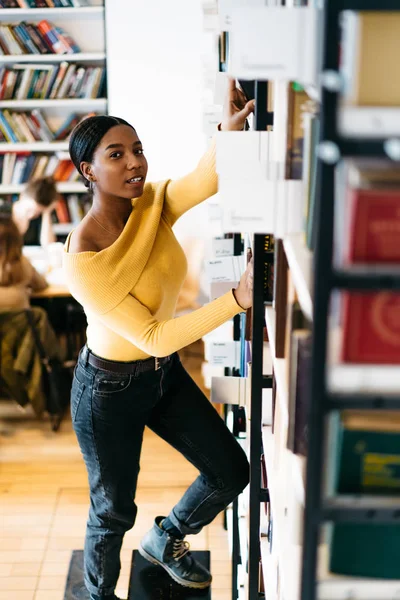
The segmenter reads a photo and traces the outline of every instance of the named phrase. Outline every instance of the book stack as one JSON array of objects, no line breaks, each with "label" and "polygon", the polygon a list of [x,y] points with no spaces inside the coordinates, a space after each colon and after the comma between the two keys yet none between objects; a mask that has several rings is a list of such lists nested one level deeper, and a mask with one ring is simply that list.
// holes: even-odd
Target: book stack
[{"label": "book stack", "polygon": [[0,112],[0,131],[2,135],[2,140],[12,143],[21,142],[29,142],[44,141],[49,142],[66,140],[77,123],[83,119],[94,114],[84,115],[72,114],[65,119],[60,126],[53,130],[40,110],[36,109],[29,112],[23,111],[10,111],[5,109]]},{"label": "book stack", "polygon": [[[345,161],[338,170],[336,185],[336,204],[335,255],[336,267],[348,270],[357,269],[369,269],[380,270],[399,266],[400,260],[398,238],[400,231],[400,168],[389,161],[364,160],[364,161]],[[347,292],[342,294],[341,299],[340,316],[342,329],[341,360],[346,363],[395,364],[400,363],[400,296],[399,292],[377,291],[364,293],[356,292]]]},{"label": "book stack", "polygon": [[85,194],[63,194],[65,195],[60,195],[56,205],[56,208],[52,215],[53,222],[56,224],[68,224],[77,225],[90,209],[91,205],[91,199],[89,195]]},{"label": "book stack", "polygon": [[[331,497],[352,496],[361,499],[363,495],[380,498],[386,500],[400,495],[400,413],[393,411],[353,411],[347,410],[339,414],[334,414],[330,419],[328,452],[329,460],[329,472],[326,483],[327,495]],[[332,572],[355,577],[363,577],[385,579],[399,579],[400,547],[400,525],[356,523],[338,523],[329,526],[330,568]]]},{"label": "book stack", "polygon": [[45,54],[63,54],[80,53],[80,48],[68,33],[62,28],[51,23],[46,20],[43,20],[38,23],[30,23],[22,21],[17,24],[4,24],[0,25],[0,54],[4,55]]},{"label": "book stack", "polygon": [[52,176],[56,181],[71,182],[79,181],[81,178],[70,159],[64,158],[60,153],[52,154],[40,154],[27,152],[9,153],[0,153],[0,181],[1,185],[13,185],[24,184],[30,180],[48,176]]},{"label": "book stack", "polygon": [[27,99],[42,99],[85,98],[101,98],[106,94],[105,67],[90,67],[63,61],[60,65],[36,64],[16,64],[9,67],[0,67],[0,100],[14,99],[18,100]]}]

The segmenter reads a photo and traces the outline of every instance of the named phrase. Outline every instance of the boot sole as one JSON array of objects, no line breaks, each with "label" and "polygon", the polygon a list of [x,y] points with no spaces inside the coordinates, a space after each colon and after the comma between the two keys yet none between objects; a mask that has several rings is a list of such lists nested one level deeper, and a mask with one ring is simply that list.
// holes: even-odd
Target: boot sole
[{"label": "boot sole", "polygon": [[211,583],[211,579],[207,582],[202,583],[200,582],[190,582],[177,576],[169,567],[151,555],[147,553],[140,544],[138,550],[141,556],[151,563],[158,566],[162,567],[168,574],[171,578],[183,587],[187,587],[195,589],[204,589],[210,587]]}]

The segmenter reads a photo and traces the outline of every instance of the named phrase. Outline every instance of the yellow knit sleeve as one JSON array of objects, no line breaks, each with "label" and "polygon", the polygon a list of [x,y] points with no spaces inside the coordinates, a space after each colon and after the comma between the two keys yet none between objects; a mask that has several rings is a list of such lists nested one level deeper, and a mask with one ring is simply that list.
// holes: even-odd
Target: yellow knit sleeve
[{"label": "yellow knit sleeve", "polygon": [[208,150],[202,157],[195,170],[183,177],[169,182],[165,192],[164,213],[169,223],[173,225],[178,218],[191,208],[217,193],[218,189],[218,177],[216,171],[216,141],[214,137]]},{"label": "yellow knit sleeve", "polygon": [[105,326],[130,342],[144,352],[154,357],[164,357],[192,343],[222,324],[243,310],[237,303],[231,290],[221,297],[190,313],[176,318],[160,322],[155,319],[147,308],[131,295],[127,296],[123,301],[110,311],[96,316]]}]

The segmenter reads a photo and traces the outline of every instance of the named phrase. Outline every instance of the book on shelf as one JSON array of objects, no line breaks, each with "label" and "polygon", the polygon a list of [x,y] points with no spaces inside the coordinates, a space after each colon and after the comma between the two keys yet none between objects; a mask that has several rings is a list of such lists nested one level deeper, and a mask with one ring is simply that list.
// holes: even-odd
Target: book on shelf
[{"label": "book on shelf", "polygon": [[[379,268],[397,267],[400,259],[398,240],[400,229],[400,169],[390,162],[365,160],[345,162],[338,170],[335,204],[337,215],[335,223],[335,265],[339,268],[351,269],[361,265],[367,269],[379,270]],[[361,293],[352,291],[343,293],[340,298],[340,316],[342,328],[342,361],[354,363],[400,363],[400,296],[399,292],[379,291]]]},{"label": "book on shelf", "polygon": [[273,434],[275,430],[275,420],[276,400],[277,390],[276,379],[274,371],[272,373],[272,417],[271,430]]},{"label": "book on shelf", "polygon": [[7,67],[0,67],[0,100],[49,99],[91,99],[100,98],[105,95],[105,67],[81,66],[77,64],[64,62],[59,65],[17,64]]},{"label": "book on shelf", "polygon": [[288,409],[289,415],[287,445],[288,449],[297,454],[307,456],[308,434],[308,410],[309,382],[311,374],[311,331],[308,329],[294,329],[291,336],[289,362],[289,398]]},{"label": "book on shelf", "polygon": [[50,142],[66,140],[76,124],[86,117],[94,115],[96,113],[83,114],[79,115],[75,113],[67,117],[61,125],[54,131],[43,114],[38,108],[31,111],[13,111],[6,109],[0,110],[0,123],[1,141],[6,141],[12,143],[24,142],[29,143],[40,141]]},{"label": "book on shelf", "polygon": [[244,132],[218,132],[216,143],[216,168],[219,178],[219,195],[222,211],[222,226],[224,231],[237,232],[255,232],[259,233],[274,230],[275,184],[268,177],[270,139],[273,134],[267,131],[248,131]]},{"label": "book on shelf", "polygon": [[320,117],[316,103],[311,101],[307,103],[307,109],[303,114],[303,129],[304,135],[303,158],[303,171],[302,175],[304,200],[304,224],[303,228],[305,235],[305,242],[309,250],[313,250],[315,246],[316,222],[316,201],[318,180],[317,157],[317,146],[319,142],[320,132]]},{"label": "book on shelf", "polygon": [[75,225],[79,223],[88,212],[91,206],[91,198],[86,194],[60,194],[56,204],[56,208],[52,215],[52,219],[55,224],[59,223],[66,224],[70,223]]},{"label": "book on shelf", "polygon": [[275,239],[274,266],[274,276],[273,303],[275,310],[276,317],[275,334],[275,354],[276,358],[284,358],[285,354],[285,337],[287,314],[287,297],[288,275],[288,265],[282,239]]},{"label": "book on shelf", "polygon": [[234,341],[219,341],[211,339],[209,342],[205,342],[205,347],[207,344],[207,352],[205,352],[205,358],[210,364],[219,365],[226,367],[238,369],[240,365],[240,342]]},{"label": "book on shelf", "polygon": [[273,234],[265,234],[265,242],[264,249],[265,253],[264,258],[264,279],[263,283],[264,293],[264,302],[272,304],[274,295],[274,290],[275,270],[274,261],[275,239]]},{"label": "book on shelf", "polygon": [[227,256],[234,256],[234,238],[218,237],[216,238],[212,238],[212,254],[217,258]]},{"label": "book on shelf", "polygon": [[[348,410],[331,415],[329,425],[328,461],[330,462],[326,482],[327,495],[334,496],[347,495],[358,498],[367,495],[375,498],[374,504],[379,507],[379,497],[400,496],[400,411],[352,411]],[[377,523],[337,523],[329,526],[330,569],[334,574],[385,579],[399,579],[400,549],[400,525]]]},{"label": "book on shelf", "polygon": [[210,299],[212,300],[227,292],[231,289],[237,287],[244,269],[244,260],[242,256],[222,256],[218,258],[206,261],[205,266],[205,271],[210,287]]},{"label": "book on shelf", "polygon": [[23,184],[32,179],[37,179],[43,177],[52,176],[56,181],[65,182],[71,182],[80,181],[81,178],[70,159],[60,158],[59,153],[51,154],[42,154],[26,152],[21,152],[15,153],[5,152],[0,154],[0,181],[1,185],[16,185]]},{"label": "book on shelf", "polygon": [[288,89],[289,96],[288,107],[287,140],[286,173],[286,179],[295,180],[301,180],[303,175],[303,146],[304,142],[303,121],[303,114],[306,110],[307,104],[310,100],[308,95],[298,84],[292,83]]},{"label": "book on shelf", "polygon": [[87,0],[0,0],[0,8],[20,8],[24,9],[35,8],[66,8],[81,7],[88,6]]},{"label": "book on shelf", "polygon": [[0,54],[5,55],[18,55],[22,56],[26,54],[44,55],[59,54],[73,54],[81,52],[80,48],[73,39],[69,33],[59,26],[56,26],[45,19],[37,23],[29,23],[23,20],[17,24],[0,24]]},{"label": "book on shelf", "polygon": [[398,108],[400,104],[400,87],[394,83],[399,76],[399,66],[398,57],[400,49],[400,13],[393,11],[352,11],[348,10],[343,12],[341,22],[342,28],[340,69],[344,83],[343,100],[345,104],[354,106],[369,107],[385,106]]}]

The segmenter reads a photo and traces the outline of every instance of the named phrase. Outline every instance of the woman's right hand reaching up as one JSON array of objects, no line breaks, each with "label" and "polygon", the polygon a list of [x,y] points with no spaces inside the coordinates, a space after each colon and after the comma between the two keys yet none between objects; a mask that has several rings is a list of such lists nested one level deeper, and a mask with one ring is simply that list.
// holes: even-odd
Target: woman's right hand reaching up
[{"label": "woman's right hand reaching up", "polygon": [[236,301],[243,309],[247,309],[251,307],[253,302],[253,257],[249,262],[246,269],[241,278],[238,287],[235,289],[233,291]]}]

